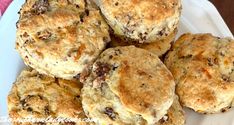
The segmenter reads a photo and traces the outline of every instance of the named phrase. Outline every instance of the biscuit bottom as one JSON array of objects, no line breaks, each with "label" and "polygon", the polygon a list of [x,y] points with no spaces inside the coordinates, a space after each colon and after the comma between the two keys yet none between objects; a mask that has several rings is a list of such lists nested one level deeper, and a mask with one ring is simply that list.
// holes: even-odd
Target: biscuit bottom
[{"label": "biscuit bottom", "polygon": [[149,43],[139,43],[135,41],[128,40],[123,38],[121,38],[112,34],[111,37],[111,41],[108,46],[111,48],[113,47],[124,46],[134,45],[135,46],[149,51],[153,53],[159,57],[162,57],[171,47],[172,43],[173,43],[178,30],[176,28],[173,32],[163,39],[161,40],[157,40],[153,42]]},{"label": "biscuit bottom", "polygon": [[169,109],[166,115],[161,119],[160,119],[158,123],[155,124],[157,125],[184,125],[185,123],[185,119],[184,112],[179,102],[177,94],[174,98],[174,100],[172,105]]}]

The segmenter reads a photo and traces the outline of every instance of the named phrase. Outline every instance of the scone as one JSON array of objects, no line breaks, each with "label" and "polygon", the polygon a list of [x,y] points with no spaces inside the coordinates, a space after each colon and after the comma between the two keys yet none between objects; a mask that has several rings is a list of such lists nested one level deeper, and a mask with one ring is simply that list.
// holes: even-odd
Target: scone
[{"label": "scone", "polygon": [[145,123],[150,124],[154,124],[165,115],[172,104],[174,95],[175,84],[172,75],[166,67],[160,60],[157,56],[150,52],[143,49],[137,48],[133,46],[128,46],[122,47],[111,48],[104,51],[96,61],[93,66],[91,74],[87,77],[84,77],[85,84],[82,90],[82,104],[85,112],[88,117],[95,118],[101,124],[143,124]]},{"label": "scone", "polygon": [[[54,78],[39,74],[37,71],[30,69],[24,69],[21,73],[14,84],[8,96],[8,110],[10,118],[15,119],[19,119],[23,120],[29,118],[43,118],[45,119],[50,117],[53,118],[61,118],[69,120],[76,120],[78,121],[73,121],[69,123],[62,123],[65,125],[71,124],[72,125],[76,123],[85,124],[85,122],[78,122],[85,119],[86,117],[83,111],[81,103],[80,93],[82,85],[75,81],[70,81],[59,79]],[[25,123],[15,122],[15,125],[30,125],[49,124],[53,124],[51,123],[41,123],[43,122],[37,123],[27,122]],[[52,123],[54,124],[58,124],[60,123]]]},{"label": "scone", "polygon": [[184,112],[179,102],[178,97],[179,96],[175,96],[172,106],[170,107],[166,115],[161,119],[160,119],[158,123],[155,124],[157,125],[184,125],[185,123],[185,119]]},{"label": "scone", "polygon": [[109,28],[103,19],[97,7],[96,7],[87,0],[27,0],[23,6],[20,12],[20,18],[17,24],[18,30],[17,28],[16,48],[22,57],[25,63],[29,66],[35,69],[41,73],[61,78],[67,79],[71,79],[74,77],[79,77],[79,74],[85,70],[89,65],[91,65],[98,56],[105,48],[107,43],[110,41],[109,32],[108,33]]},{"label": "scone", "polygon": [[100,8],[102,13],[106,19],[107,23],[113,28],[115,34],[124,37],[128,38],[132,40],[137,41],[141,43],[146,42],[152,42],[156,40],[161,39],[165,37],[174,31],[178,25],[180,15],[181,11],[181,0],[94,0]]},{"label": "scone", "polygon": [[172,50],[167,56],[165,61],[166,65],[172,73],[175,79],[177,85],[176,91],[180,98],[181,103],[185,106],[190,108],[200,113],[211,113],[224,112],[232,106],[234,97],[234,40],[227,38],[223,38],[215,37],[210,34],[185,34],[177,40],[173,46]]},{"label": "scone", "polygon": [[160,57],[162,57],[171,47],[171,45],[175,38],[177,31],[177,29],[175,30],[170,34],[168,36],[161,40],[157,40],[151,43],[137,43],[133,41],[127,41],[126,39],[126,41],[114,35],[111,35],[111,42],[107,45],[110,47],[124,46],[135,45],[135,46],[149,51],[155,54]]}]

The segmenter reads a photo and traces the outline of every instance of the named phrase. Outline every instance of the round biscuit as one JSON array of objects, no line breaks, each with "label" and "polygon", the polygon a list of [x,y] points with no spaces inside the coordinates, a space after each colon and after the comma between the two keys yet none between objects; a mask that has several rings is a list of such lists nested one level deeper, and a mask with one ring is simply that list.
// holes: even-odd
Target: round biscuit
[{"label": "round biscuit", "polygon": [[234,42],[232,39],[215,37],[210,34],[189,34],[189,33],[181,36],[174,44],[172,49],[166,57],[165,61],[166,65],[172,73],[175,79],[176,85],[177,86],[176,91],[180,98],[181,103],[185,106],[190,108],[200,113],[211,113],[224,112],[232,106],[234,97]]},{"label": "round biscuit", "polygon": [[74,0],[70,1],[60,0],[55,1],[53,0],[27,0],[23,6],[20,12],[20,18],[17,24],[17,28],[16,48],[27,65],[35,69],[40,73],[61,78],[68,79],[68,80],[79,77],[79,74],[92,64],[101,52],[105,49],[106,45],[110,40],[109,33],[109,27],[104,20],[99,12],[98,8],[93,4],[87,0]]},{"label": "round biscuit", "polygon": [[[143,49],[137,48],[133,46],[127,46],[123,47],[110,48],[104,51],[96,61],[93,66],[91,74],[84,80],[86,85],[87,84],[95,89],[96,88],[102,90],[103,84],[107,84],[111,92],[119,99],[121,106],[126,109],[123,109],[135,114],[140,115],[150,124],[153,124],[163,117],[172,104],[173,100],[175,85],[173,77],[169,71],[156,55],[150,52]],[[85,111],[86,110],[84,106]]]}]

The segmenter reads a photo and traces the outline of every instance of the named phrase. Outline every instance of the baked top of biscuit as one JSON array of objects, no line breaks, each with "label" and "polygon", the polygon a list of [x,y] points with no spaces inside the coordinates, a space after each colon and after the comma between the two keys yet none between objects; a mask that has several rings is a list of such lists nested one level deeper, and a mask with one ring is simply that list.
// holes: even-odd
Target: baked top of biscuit
[{"label": "baked top of biscuit", "polygon": [[60,77],[67,79],[72,79],[72,77],[82,72],[84,68],[86,68],[88,64],[93,63],[93,62],[105,47],[110,40],[108,31],[109,29],[108,25],[106,24],[98,10],[94,5],[86,0],[72,0],[74,1],[60,0],[56,1],[52,0],[27,0],[23,6],[20,12],[20,18],[17,24],[18,29],[17,32],[17,37],[16,48],[20,53],[27,65],[28,65],[39,71],[41,73],[53,76]]},{"label": "baked top of biscuit", "polygon": [[50,117],[54,118],[58,118],[58,117],[70,119],[75,118],[86,118],[81,104],[80,93],[82,87],[81,83],[75,81],[71,81],[59,79],[54,78],[39,74],[38,72],[32,69],[24,69],[21,73],[14,84],[8,96],[8,110],[10,118],[19,119],[24,119],[32,117],[33,118],[46,118]]},{"label": "baked top of biscuit", "polygon": [[213,113],[217,112],[224,111],[231,106],[234,98],[234,48],[234,42],[232,39],[215,37],[210,34],[185,34],[177,40],[173,46],[172,51],[167,55],[165,63],[174,76],[177,86],[176,91],[180,97],[182,104],[195,110],[202,113]]},{"label": "baked top of biscuit", "polygon": [[174,82],[173,77],[169,71],[156,55],[150,52],[143,49],[137,48],[133,46],[128,46],[122,47],[111,48],[104,51],[96,61],[93,66],[92,72],[87,81],[86,84],[93,84],[93,86],[100,86],[104,83],[107,83],[110,89],[120,100],[122,105],[129,111],[140,115],[150,123],[154,123],[158,121],[166,112],[171,105],[173,100],[175,83]]},{"label": "baked top of biscuit", "polygon": [[121,35],[142,42],[151,42],[151,40],[159,39],[170,33],[177,27],[178,19],[180,15],[181,5],[181,0],[97,0],[96,4],[97,3],[106,19],[109,24],[113,29],[117,35]]},{"label": "baked top of biscuit", "polygon": [[112,12],[114,16],[117,16],[127,23],[127,21],[129,21],[130,20],[126,18],[124,14],[128,14],[126,13],[133,14],[128,16],[132,16],[133,19],[138,18],[140,18],[140,15],[143,16],[145,21],[147,21],[148,24],[154,24],[156,20],[157,21],[159,22],[161,21],[168,17],[169,17],[175,14],[177,3],[178,5],[178,0],[143,0],[145,1],[137,0],[131,0],[127,1],[123,0],[100,0],[103,5],[108,11],[109,9],[111,14]]},{"label": "baked top of biscuit", "polygon": [[102,125],[112,124],[115,125],[124,125],[128,124],[137,125],[145,125],[147,122],[138,114],[129,111],[122,105],[120,100],[110,89],[106,83],[102,83],[101,87],[94,87],[90,85],[87,84],[86,83],[82,89],[81,95],[82,99],[82,105],[87,116],[87,117],[96,119],[96,123]]}]

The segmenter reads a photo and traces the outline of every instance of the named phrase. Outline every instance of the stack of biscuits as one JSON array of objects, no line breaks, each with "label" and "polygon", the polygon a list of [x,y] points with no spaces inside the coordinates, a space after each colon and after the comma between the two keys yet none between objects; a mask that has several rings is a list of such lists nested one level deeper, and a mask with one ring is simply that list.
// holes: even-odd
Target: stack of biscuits
[{"label": "stack of biscuits", "polygon": [[[177,32],[178,24],[182,9],[180,0],[26,0],[19,13],[20,17],[17,24],[16,48],[27,66],[19,75],[8,96],[8,106],[9,116],[13,119],[12,124],[19,125],[104,125],[185,125],[185,118],[182,106],[188,107],[199,113],[213,113],[224,112],[231,108],[234,101],[234,43],[233,39],[216,37],[209,34],[184,34],[173,44]],[[48,119],[48,117],[54,119],[58,118],[66,120],[54,121],[15,121],[14,119]]]}]

